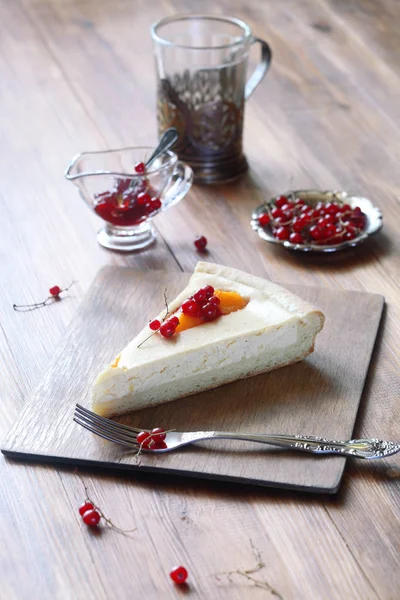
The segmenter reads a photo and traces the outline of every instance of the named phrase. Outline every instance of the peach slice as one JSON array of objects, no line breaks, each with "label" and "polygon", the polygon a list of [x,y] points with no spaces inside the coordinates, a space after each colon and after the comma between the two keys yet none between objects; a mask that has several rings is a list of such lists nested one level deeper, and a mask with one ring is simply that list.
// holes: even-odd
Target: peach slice
[{"label": "peach slice", "polygon": [[[242,309],[248,304],[249,300],[250,299],[242,297],[239,293],[230,291],[215,290],[214,295],[218,297],[220,301],[219,309],[223,316]],[[180,322],[176,329],[176,333],[198,326],[205,323],[203,319],[199,317],[188,316],[181,312],[179,312],[175,315],[178,317]]]}]

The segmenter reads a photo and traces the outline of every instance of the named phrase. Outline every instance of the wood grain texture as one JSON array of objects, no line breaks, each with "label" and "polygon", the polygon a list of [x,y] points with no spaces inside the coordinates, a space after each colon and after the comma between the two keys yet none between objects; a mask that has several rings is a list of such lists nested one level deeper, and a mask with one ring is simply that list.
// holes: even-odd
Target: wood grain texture
[{"label": "wood grain texture", "polygon": [[[256,484],[318,492],[333,493],[338,490],[345,462],[341,457],[319,458],[267,449],[254,445],[222,441],[193,446],[182,451],[161,456],[146,454],[138,457],[83,431],[71,420],[76,402],[90,407],[90,388],[96,376],[162,307],[162,290],[166,288],[172,299],[187,285],[189,275],[157,271],[141,272],[126,268],[106,267],[100,272],[43,380],[12,429],[2,448],[6,456],[44,460],[52,459],[76,465],[91,463],[104,466]],[[135,427],[151,429],[158,424],[165,428],[187,431],[210,430],[317,435],[337,440],[351,438],[363,387],[383,307],[383,296],[352,292],[344,292],[291,285],[290,289],[323,311],[326,317],[326,326],[318,336],[315,353],[306,360],[286,368],[240,381],[170,403],[135,412],[122,421]]]},{"label": "wood grain texture", "polygon": [[[283,2],[189,0],[113,0],[112,7],[104,0],[0,0],[0,200],[1,222],[0,255],[0,357],[2,373],[0,434],[3,439],[57,351],[70,320],[100,266],[107,264],[171,270],[192,269],[198,257],[192,249],[193,236],[203,232],[209,239],[209,259],[290,283],[384,294],[387,305],[356,425],[355,435],[399,438],[400,268],[398,139],[400,72],[397,0],[287,0]],[[256,575],[270,584],[286,600],[342,600],[357,595],[364,599],[397,600],[400,581],[398,567],[400,457],[377,463],[349,462],[339,494],[334,498],[317,498],[279,492],[252,491],[234,486],[179,481],[142,475],[115,477],[95,471],[84,472],[90,492],[114,521],[124,526],[139,525],[134,539],[112,534],[90,536],[75,512],[83,499],[82,483],[70,470],[0,461],[1,593],[7,600],[156,597],[176,598],[178,594],[165,576],[174,561],[189,567],[192,598],[262,598],[275,597],[240,577],[214,579],[215,573],[254,566],[249,538],[260,551],[267,566]],[[77,151],[155,142],[155,81],[148,28],[154,19],[181,11],[232,14],[249,22],[256,35],[267,38],[274,50],[273,68],[246,106],[244,146],[252,171],[238,184],[209,189],[194,188],[182,203],[158,219],[159,242],[146,252],[125,257],[99,248],[94,235],[99,224],[62,175],[66,164]],[[263,199],[290,187],[343,188],[372,198],[384,212],[384,229],[370,244],[336,257],[300,257],[261,242],[248,226],[251,209]],[[73,279],[80,280],[65,300],[41,311],[21,315],[12,312],[12,303],[44,299],[50,284],[67,285]]]}]

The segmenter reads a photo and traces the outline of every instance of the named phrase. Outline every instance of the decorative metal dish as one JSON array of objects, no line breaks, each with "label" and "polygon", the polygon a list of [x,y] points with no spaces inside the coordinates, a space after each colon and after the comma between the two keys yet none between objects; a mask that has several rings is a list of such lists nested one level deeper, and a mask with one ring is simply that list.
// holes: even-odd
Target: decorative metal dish
[{"label": "decorative metal dish", "polygon": [[365,241],[369,236],[378,232],[382,227],[382,213],[369,199],[357,196],[353,196],[343,191],[295,190],[284,194],[284,197],[291,199],[300,199],[312,207],[316,207],[318,203],[331,203],[335,202],[348,205],[353,209],[359,206],[365,218],[365,223],[363,229],[352,239],[344,240],[338,243],[322,245],[312,241],[307,241],[304,243],[293,243],[288,240],[277,239],[274,235],[271,224],[261,225],[259,221],[260,216],[266,213],[270,214],[279,196],[273,198],[256,208],[252,214],[251,226],[263,240],[281,245],[287,249],[295,251],[313,253],[330,253],[340,251],[350,247],[354,247],[359,245]]}]

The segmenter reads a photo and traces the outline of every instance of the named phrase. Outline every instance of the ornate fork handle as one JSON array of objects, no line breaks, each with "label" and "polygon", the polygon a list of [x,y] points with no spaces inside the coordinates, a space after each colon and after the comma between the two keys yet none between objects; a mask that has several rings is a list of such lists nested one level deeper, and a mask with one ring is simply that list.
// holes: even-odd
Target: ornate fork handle
[{"label": "ornate fork handle", "polygon": [[356,439],[345,441],[328,440],[324,438],[311,436],[273,435],[239,434],[215,431],[217,432],[211,432],[213,435],[206,436],[205,439],[214,438],[234,439],[239,440],[259,442],[284,448],[319,454],[339,454],[343,456],[348,456],[369,459],[382,458],[396,453],[400,451],[400,443],[375,439]]}]

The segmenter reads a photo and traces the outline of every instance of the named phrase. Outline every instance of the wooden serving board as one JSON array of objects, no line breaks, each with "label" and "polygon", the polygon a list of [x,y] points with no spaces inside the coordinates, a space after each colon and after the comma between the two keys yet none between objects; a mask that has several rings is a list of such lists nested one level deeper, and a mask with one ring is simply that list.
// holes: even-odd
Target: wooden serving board
[{"label": "wooden serving board", "polygon": [[[26,405],[3,445],[2,452],[9,457],[156,472],[329,493],[338,491],[345,464],[344,457],[321,457],[284,451],[251,443],[216,441],[190,447],[174,453],[162,455],[143,454],[139,457],[86,431],[72,420],[75,403],[90,406],[90,387],[96,375],[159,310],[163,302],[163,291],[165,287],[172,299],[187,283],[190,274],[153,271],[142,272],[122,267],[105,267],[98,275],[82,304],[41,384]],[[210,391],[131,414],[119,420],[137,427],[150,428],[157,426],[179,430],[220,430],[317,435],[333,439],[351,439],[352,433],[384,303],[381,295],[288,285],[290,289],[322,310],[326,316],[326,325],[317,338],[315,352],[301,363],[220,387]]]}]

